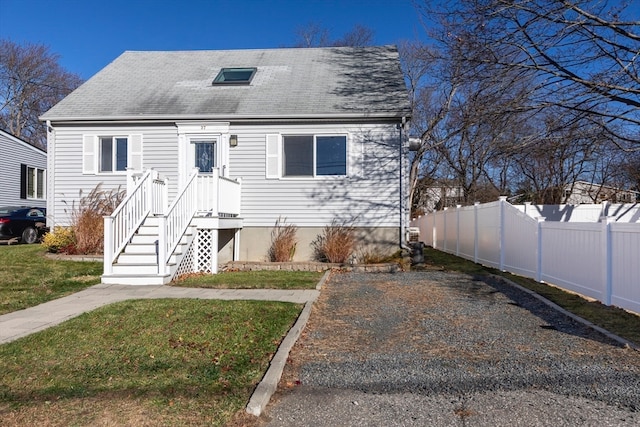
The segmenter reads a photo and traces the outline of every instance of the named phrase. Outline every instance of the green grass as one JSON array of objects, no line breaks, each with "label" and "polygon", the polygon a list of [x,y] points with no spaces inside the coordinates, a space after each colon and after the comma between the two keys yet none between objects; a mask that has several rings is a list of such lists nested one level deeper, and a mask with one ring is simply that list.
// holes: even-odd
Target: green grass
[{"label": "green grass", "polygon": [[427,247],[424,251],[427,268],[435,268],[452,271],[457,271],[473,275],[479,275],[494,274],[502,276],[524,287],[533,291],[569,311],[609,331],[640,346],[640,316],[628,312],[620,308],[604,305],[598,302],[590,301],[576,294],[567,292],[555,287],[524,277],[502,272],[498,270],[480,265],[456,256]]},{"label": "green grass", "polygon": [[247,301],[183,300],[164,299],[127,301],[106,306],[54,327],[0,347],[0,417],[9,425],[36,425],[45,422],[50,425],[133,425],[150,422],[154,425],[223,425],[245,406],[255,386],[259,382],[280,342],[299,314],[302,306],[289,303]]},{"label": "green grass", "polygon": [[103,267],[101,262],[81,262],[52,260],[45,258],[45,251],[41,245],[16,245],[6,246],[2,245],[0,249],[0,315],[40,304],[78,291],[100,282]]},{"label": "green grass", "polygon": [[201,274],[189,275],[173,282],[171,285],[185,287],[212,288],[257,289],[314,289],[324,273],[325,272],[289,271],[277,271],[243,271],[225,272],[214,275],[208,274]]}]

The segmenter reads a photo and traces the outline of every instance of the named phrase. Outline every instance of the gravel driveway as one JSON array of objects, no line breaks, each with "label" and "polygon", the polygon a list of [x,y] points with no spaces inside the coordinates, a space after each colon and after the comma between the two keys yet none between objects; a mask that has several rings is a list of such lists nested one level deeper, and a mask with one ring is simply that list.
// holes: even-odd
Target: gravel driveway
[{"label": "gravel driveway", "polygon": [[278,391],[260,419],[259,425],[268,426],[640,426],[640,353],[619,344],[548,307],[529,295],[495,279],[477,279],[463,274],[426,271],[389,274],[342,273],[332,275],[316,303],[307,327],[292,351]]}]

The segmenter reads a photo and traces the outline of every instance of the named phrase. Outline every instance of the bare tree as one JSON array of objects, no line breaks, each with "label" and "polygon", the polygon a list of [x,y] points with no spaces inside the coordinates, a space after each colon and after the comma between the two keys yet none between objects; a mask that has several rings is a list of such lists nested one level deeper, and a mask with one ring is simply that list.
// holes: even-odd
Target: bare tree
[{"label": "bare tree", "polygon": [[374,41],[374,31],[368,27],[358,24],[354,25],[354,27],[340,38],[332,40],[329,30],[318,23],[311,22],[303,27],[298,27],[295,32],[296,40],[293,47],[326,47],[333,46],[338,47],[342,46],[359,47],[371,46]]},{"label": "bare tree", "polygon": [[626,2],[609,3],[598,0],[481,0],[470,2],[457,2],[437,8],[430,0],[423,9],[432,16],[439,15],[449,37],[466,40],[465,59],[474,66],[489,63],[506,68],[531,73],[536,76],[529,107],[535,109],[551,106],[569,109],[582,114],[603,127],[619,145],[625,148],[638,148],[640,117],[640,82],[639,69],[640,23]]},{"label": "bare tree", "polygon": [[49,109],[82,83],[81,79],[78,75],[70,73],[62,69],[58,62],[58,56],[51,53],[47,46],[36,44],[19,45],[9,40],[0,40],[0,127],[12,134],[42,148],[46,148],[46,131],[44,125],[37,118]]},{"label": "bare tree", "polygon": [[356,24],[353,29],[348,32],[341,38],[332,42],[332,46],[341,46],[360,47],[364,47],[372,45],[374,41],[374,31],[371,29],[360,24]]}]

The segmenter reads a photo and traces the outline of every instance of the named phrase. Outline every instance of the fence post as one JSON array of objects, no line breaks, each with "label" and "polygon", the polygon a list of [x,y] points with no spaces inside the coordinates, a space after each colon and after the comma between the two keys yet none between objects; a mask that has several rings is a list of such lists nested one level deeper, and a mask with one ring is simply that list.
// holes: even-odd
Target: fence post
[{"label": "fence post", "polygon": [[435,211],[431,214],[432,216],[432,222],[431,226],[432,236],[431,235],[432,242],[432,246],[434,249],[438,249],[437,244],[437,231],[436,222],[438,213],[439,212]]},{"label": "fence post", "polygon": [[442,232],[443,236],[443,247],[442,251],[447,252],[447,213],[448,207],[444,207],[443,210],[443,228]]},{"label": "fence post", "polygon": [[460,234],[460,210],[462,205],[458,204],[457,206],[456,204],[456,256],[459,256],[459,252]]},{"label": "fence post", "polygon": [[474,262],[478,264],[478,252],[479,246],[478,225],[478,210],[480,203],[481,202],[475,202],[474,205]]},{"label": "fence post", "polygon": [[499,270],[504,272],[504,263],[505,255],[504,251],[505,243],[505,234],[504,230],[505,226],[505,204],[508,196],[500,196],[499,199],[499,252]]},{"label": "fence post", "polygon": [[612,257],[611,224],[615,221],[615,217],[603,216],[601,218],[602,225],[603,261],[604,262],[603,269],[603,303],[608,306],[611,305],[612,294],[613,290],[612,275]]},{"label": "fence post", "polygon": [[536,240],[537,241],[536,246],[536,271],[535,280],[538,282],[542,282],[542,258],[543,260],[542,253],[542,225],[545,220],[545,217],[537,217]]}]

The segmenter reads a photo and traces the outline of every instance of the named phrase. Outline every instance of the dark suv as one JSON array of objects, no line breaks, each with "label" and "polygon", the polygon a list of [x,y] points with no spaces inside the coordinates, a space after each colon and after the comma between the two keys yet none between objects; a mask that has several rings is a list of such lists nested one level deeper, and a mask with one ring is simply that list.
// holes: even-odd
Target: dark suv
[{"label": "dark suv", "polygon": [[0,207],[0,240],[20,240],[21,242],[30,244],[38,242],[47,230],[46,225],[46,209],[34,207]]}]

